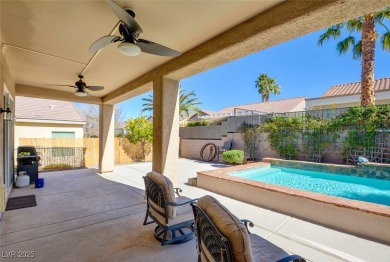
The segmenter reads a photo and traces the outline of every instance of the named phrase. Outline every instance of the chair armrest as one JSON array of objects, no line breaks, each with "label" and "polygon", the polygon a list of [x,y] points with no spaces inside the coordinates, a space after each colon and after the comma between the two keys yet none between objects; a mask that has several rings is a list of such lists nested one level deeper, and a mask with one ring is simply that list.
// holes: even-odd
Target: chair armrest
[{"label": "chair armrest", "polygon": [[189,200],[184,202],[176,203],[172,203],[167,201],[167,204],[173,206],[181,206],[193,203],[194,203],[199,199],[191,199]]},{"label": "chair armrest", "polygon": [[296,262],[306,262],[306,260],[300,256],[298,255],[290,255],[277,261],[278,262],[287,262],[291,261]]},{"label": "chair armrest", "polygon": [[174,191],[177,196],[180,197],[179,191],[181,193],[182,193],[182,189],[180,188],[174,188]]},{"label": "chair armrest", "polygon": [[253,221],[252,223],[250,220],[244,219],[239,220],[243,223],[244,223],[245,226],[249,234],[251,234],[248,228],[248,223],[250,227],[254,227]]}]

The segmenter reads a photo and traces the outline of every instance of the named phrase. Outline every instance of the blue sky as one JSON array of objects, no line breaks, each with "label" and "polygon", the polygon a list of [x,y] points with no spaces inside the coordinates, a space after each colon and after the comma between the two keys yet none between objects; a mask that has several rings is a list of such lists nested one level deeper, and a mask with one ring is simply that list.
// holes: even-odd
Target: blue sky
[{"label": "blue sky", "polygon": [[[275,79],[277,84],[281,87],[281,95],[271,95],[270,100],[282,99],[303,96],[310,98],[321,96],[329,87],[333,85],[360,81],[361,71],[361,59],[354,60],[351,53],[339,56],[336,50],[337,41],[331,40],[321,46],[317,46],[318,37],[325,31],[321,30],[258,52],[183,80],[179,83],[187,91],[194,90],[202,103],[201,108],[213,111],[217,111],[228,106],[260,102],[261,98],[255,87],[255,81],[259,75],[264,73]],[[390,77],[390,52],[384,52],[377,41],[375,68],[375,79]],[[138,117],[143,103],[141,99],[152,92],[120,103],[125,115],[131,118]]]}]

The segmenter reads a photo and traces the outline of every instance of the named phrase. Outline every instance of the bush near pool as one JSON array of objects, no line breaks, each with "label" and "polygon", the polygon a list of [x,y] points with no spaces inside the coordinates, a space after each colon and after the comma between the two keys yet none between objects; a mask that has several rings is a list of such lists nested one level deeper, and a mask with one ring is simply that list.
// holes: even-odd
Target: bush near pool
[{"label": "bush near pool", "polygon": [[242,164],[244,157],[244,152],[241,150],[231,150],[223,153],[223,158],[225,162],[232,164]]}]

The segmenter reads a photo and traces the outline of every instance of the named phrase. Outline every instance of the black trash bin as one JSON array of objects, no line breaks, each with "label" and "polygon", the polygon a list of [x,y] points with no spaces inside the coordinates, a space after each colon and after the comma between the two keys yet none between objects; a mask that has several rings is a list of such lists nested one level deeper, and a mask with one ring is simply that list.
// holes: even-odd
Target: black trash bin
[{"label": "black trash bin", "polygon": [[[38,177],[38,163],[40,159],[40,158],[37,154],[36,148],[32,146],[19,146],[17,150],[17,171],[19,175],[19,171],[26,171],[27,174],[30,178],[30,184],[35,183],[35,181]],[[20,155],[21,152],[26,152],[31,153],[28,155]]]}]

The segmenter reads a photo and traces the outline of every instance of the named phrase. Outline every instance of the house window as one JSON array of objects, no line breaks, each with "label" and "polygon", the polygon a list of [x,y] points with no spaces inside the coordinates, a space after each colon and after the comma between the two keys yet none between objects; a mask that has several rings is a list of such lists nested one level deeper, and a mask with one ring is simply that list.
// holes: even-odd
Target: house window
[{"label": "house window", "polygon": [[52,138],[75,138],[75,132],[68,132],[56,131],[52,131]]},{"label": "house window", "polygon": [[[73,147],[55,147],[53,148],[52,149],[52,157],[58,157],[75,156],[75,148]],[[52,138],[75,138],[75,132],[68,132],[56,131],[52,131]]]}]

